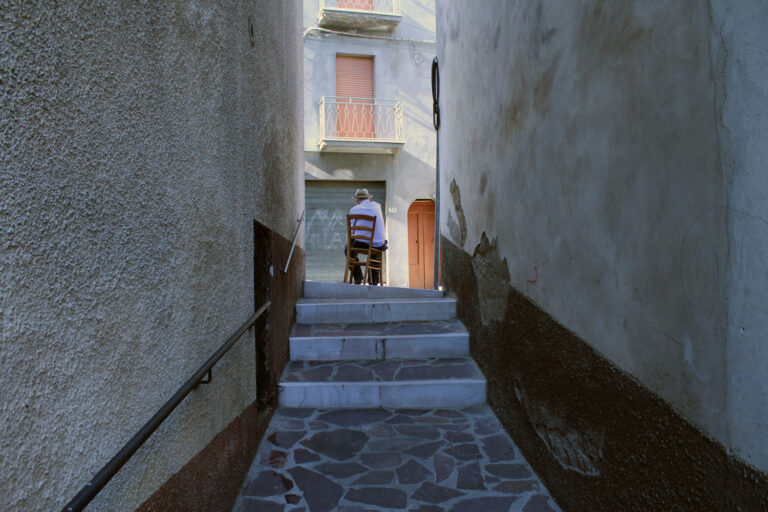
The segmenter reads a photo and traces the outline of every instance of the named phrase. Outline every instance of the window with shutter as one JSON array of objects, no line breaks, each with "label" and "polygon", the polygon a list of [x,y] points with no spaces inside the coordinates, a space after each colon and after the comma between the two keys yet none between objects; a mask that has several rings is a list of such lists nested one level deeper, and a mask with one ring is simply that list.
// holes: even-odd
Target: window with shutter
[{"label": "window with shutter", "polygon": [[336,62],[336,94],[338,103],[337,118],[337,136],[345,138],[370,139],[375,137],[374,100],[374,57],[337,55]]}]

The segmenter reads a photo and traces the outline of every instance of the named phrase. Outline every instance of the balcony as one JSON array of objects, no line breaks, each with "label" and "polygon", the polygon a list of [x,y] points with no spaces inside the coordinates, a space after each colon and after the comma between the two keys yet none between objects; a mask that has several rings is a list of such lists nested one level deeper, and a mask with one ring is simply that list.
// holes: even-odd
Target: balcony
[{"label": "balcony", "polygon": [[321,27],[340,30],[380,30],[393,31],[400,22],[402,18],[399,5],[399,0],[320,0],[320,6],[318,16],[318,25]]},{"label": "balcony", "polygon": [[320,102],[319,112],[320,126],[320,134],[319,151],[326,152],[384,154],[397,154],[405,144],[403,134],[403,115],[400,100],[364,98],[323,97]]}]

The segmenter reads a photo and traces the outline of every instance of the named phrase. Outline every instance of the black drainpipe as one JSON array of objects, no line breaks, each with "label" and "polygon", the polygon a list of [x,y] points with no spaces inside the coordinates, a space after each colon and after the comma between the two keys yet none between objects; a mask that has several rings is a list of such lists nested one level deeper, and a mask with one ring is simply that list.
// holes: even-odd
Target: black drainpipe
[{"label": "black drainpipe", "polygon": [[439,289],[440,277],[440,169],[439,134],[440,122],[439,99],[439,72],[438,57],[433,58],[431,78],[432,84],[433,108],[433,122],[436,132],[436,183],[435,206],[435,238],[434,287],[435,290]]}]

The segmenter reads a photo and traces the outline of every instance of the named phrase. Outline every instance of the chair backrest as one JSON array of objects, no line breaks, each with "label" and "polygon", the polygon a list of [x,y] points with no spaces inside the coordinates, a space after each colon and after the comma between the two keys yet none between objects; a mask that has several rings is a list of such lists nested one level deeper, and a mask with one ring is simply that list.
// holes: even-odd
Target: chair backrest
[{"label": "chair backrest", "polygon": [[[350,247],[353,241],[358,240],[372,246],[376,221],[376,217],[367,215],[357,214],[347,214],[347,229],[348,247]],[[365,224],[370,222],[370,226]]]},{"label": "chair backrest", "polygon": [[[363,282],[368,282],[372,271],[376,271],[381,272],[382,268],[381,257],[381,250],[373,248],[373,241],[376,223],[376,217],[367,215],[357,214],[347,214],[347,255],[345,267],[344,280],[345,283],[351,283],[353,279],[353,269],[362,266],[366,267],[365,275],[363,277]],[[366,244],[363,246],[352,247],[355,240]],[[366,257],[365,261],[358,261],[358,254],[364,254]],[[377,258],[371,257],[375,251],[380,256]]]}]

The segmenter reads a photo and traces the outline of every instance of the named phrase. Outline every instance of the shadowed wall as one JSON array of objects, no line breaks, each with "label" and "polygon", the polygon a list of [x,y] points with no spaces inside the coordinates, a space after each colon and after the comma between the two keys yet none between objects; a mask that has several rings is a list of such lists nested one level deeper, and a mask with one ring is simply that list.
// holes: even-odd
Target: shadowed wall
[{"label": "shadowed wall", "polygon": [[[614,2],[532,2],[438,3],[438,55],[441,65],[441,151],[441,231],[457,252],[445,254],[446,287],[467,307],[476,302],[476,313],[464,318],[474,327],[473,349],[490,378],[492,399],[501,413],[513,404],[530,425],[529,456],[563,506],[589,509],[588,496],[569,498],[577,488],[604,489],[614,507],[671,506],[695,509],[696,502],[730,505],[742,483],[765,490],[765,472],[768,468],[765,426],[768,422],[768,352],[765,348],[768,231],[764,163],[768,130],[768,55],[764,53],[768,12],[763,2]],[[651,446],[676,467],[658,470],[672,481],[687,474],[674,491],[654,476]],[[632,424],[644,425],[652,441],[630,434]],[[514,372],[517,364],[541,370]],[[603,414],[595,404],[610,405]]]}]

